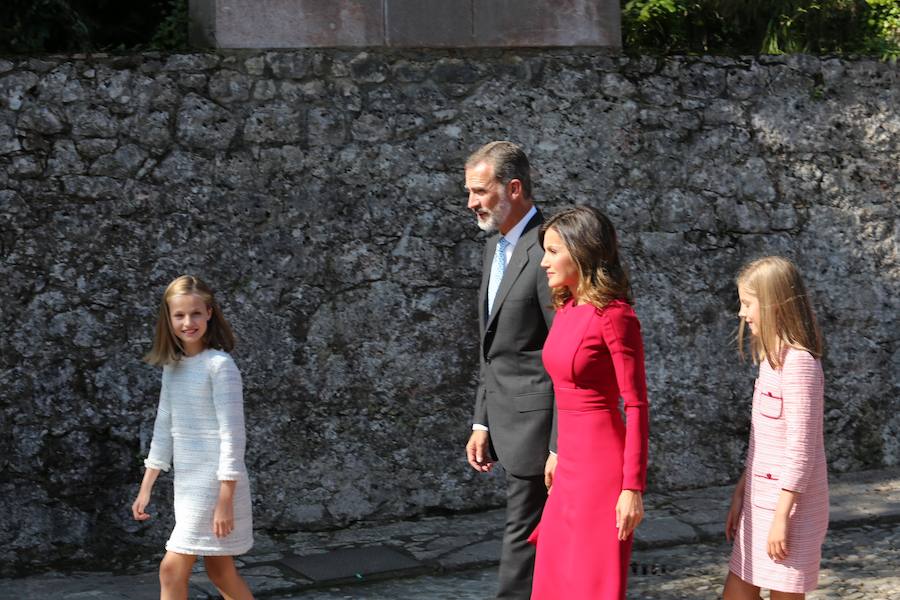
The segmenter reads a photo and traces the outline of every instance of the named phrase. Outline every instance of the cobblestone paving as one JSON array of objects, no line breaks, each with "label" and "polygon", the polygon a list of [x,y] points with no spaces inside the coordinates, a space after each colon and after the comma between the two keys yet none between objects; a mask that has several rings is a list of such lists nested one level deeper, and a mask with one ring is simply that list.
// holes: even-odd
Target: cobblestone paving
[{"label": "cobblestone paving", "polygon": [[[819,589],[807,596],[808,600],[900,600],[900,524],[858,527],[830,532],[824,547]],[[718,600],[726,573],[730,544],[723,543],[686,545],[656,550],[637,551],[634,555],[634,573],[631,577],[628,598],[635,600]],[[287,597],[291,600],[342,600],[349,599],[382,600],[481,600],[490,597],[496,585],[496,572],[494,568],[459,573],[313,591]]]}]

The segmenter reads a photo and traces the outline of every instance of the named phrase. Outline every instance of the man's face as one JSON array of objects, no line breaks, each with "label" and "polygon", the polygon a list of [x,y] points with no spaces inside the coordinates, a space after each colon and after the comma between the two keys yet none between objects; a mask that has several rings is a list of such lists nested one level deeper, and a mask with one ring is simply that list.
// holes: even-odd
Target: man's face
[{"label": "man's face", "polygon": [[467,207],[476,214],[478,225],[483,231],[495,231],[508,219],[512,207],[507,195],[505,186],[495,178],[493,165],[488,162],[480,162],[466,169],[465,173],[466,187],[468,194],[468,202]]}]

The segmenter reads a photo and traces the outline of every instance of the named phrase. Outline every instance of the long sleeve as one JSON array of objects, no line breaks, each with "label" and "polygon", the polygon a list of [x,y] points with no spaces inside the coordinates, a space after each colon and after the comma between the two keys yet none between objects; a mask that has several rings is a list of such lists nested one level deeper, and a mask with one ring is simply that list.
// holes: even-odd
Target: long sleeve
[{"label": "long sleeve", "polygon": [[620,395],[623,399],[626,419],[626,433],[623,470],[623,489],[644,490],[646,486],[646,477],[648,453],[649,420],[643,346],[639,321],[630,306],[614,304],[607,307],[602,313],[601,322],[603,338],[611,354]]},{"label": "long sleeve", "polygon": [[821,436],[824,388],[820,365],[816,359],[806,352],[792,349],[787,352],[781,374],[781,385],[784,415],[787,430],[786,445],[784,449],[785,469],[781,476],[781,488],[803,494],[806,490],[816,457],[816,449]]},{"label": "long sleeve", "polygon": [[159,469],[166,472],[170,470],[173,456],[172,420],[170,399],[164,370],[162,381],[158,406],[150,448],[148,455],[144,462],[145,467]]},{"label": "long sleeve", "polygon": [[473,418],[473,424],[482,426],[488,428],[488,419],[486,403],[486,388],[484,382],[484,367],[482,363],[479,370],[479,379],[476,394]]},{"label": "long sleeve", "polygon": [[220,444],[217,478],[221,480],[237,480],[244,471],[245,433],[241,376],[233,360],[229,357],[213,362],[211,370],[213,403],[218,424]]}]

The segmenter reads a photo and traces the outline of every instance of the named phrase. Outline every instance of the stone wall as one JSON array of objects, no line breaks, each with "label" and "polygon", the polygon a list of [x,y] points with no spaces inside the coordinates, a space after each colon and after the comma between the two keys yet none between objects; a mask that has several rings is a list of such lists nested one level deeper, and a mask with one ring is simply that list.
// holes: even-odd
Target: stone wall
[{"label": "stone wall", "polygon": [[811,58],[629,58],[577,51],[312,51],[215,54],[50,57],[0,60],[0,445],[0,563],[3,573],[159,550],[171,527],[170,476],[158,485],[155,524],[137,524],[128,517],[155,416],[160,371],[140,363],[149,345],[155,309],[166,282],[187,271],[212,282],[241,340],[235,354],[244,378],[256,525],[269,531],[338,527],[356,520],[383,520],[502,505],[502,475],[478,476],[463,461],[477,366],[475,302],[483,240],[465,206],[462,165],[468,153],[486,140],[508,137],[526,146],[536,168],[536,198],[547,211],[585,202],[605,209],[619,228],[645,334],[652,415],[650,484],[658,490],[720,484],[737,478],[746,447],[753,366],[739,364],[732,345],[737,303],[732,277],[743,262],[768,252],[790,255],[804,270],[828,340],[825,437],[831,468],[840,472],[899,463],[900,405],[898,398],[898,163],[900,159],[900,66],[875,62]]}]

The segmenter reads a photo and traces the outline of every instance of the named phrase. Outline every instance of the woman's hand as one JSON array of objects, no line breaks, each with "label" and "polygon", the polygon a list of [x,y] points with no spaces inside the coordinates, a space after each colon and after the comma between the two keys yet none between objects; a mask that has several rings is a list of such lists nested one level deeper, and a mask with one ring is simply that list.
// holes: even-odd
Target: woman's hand
[{"label": "woman's hand", "polygon": [[630,536],[641,521],[644,515],[644,510],[642,500],[642,492],[634,490],[622,490],[619,497],[616,507],[616,526],[618,530],[618,537],[619,541],[624,541]]},{"label": "woman's hand", "polygon": [[151,515],[147,514],[145,510],[150,500],[150,492],[142,489],[133,503],[131,507],[134,520],[143,521],[150,519]]},{"label": "woman's hand", "polygon": [[788,555],[787,541],[787,536],[789,521],[789,517],[776,514],[769,531],[767,543],[767,554],[773,560],[783,561]]},{"label": "woman's hand", "polygon": [[552,487],[558,460],[557,454],[551,452],[548,456],[544,470],[544,482],[547,489],[547,494],[551,494]]}]

